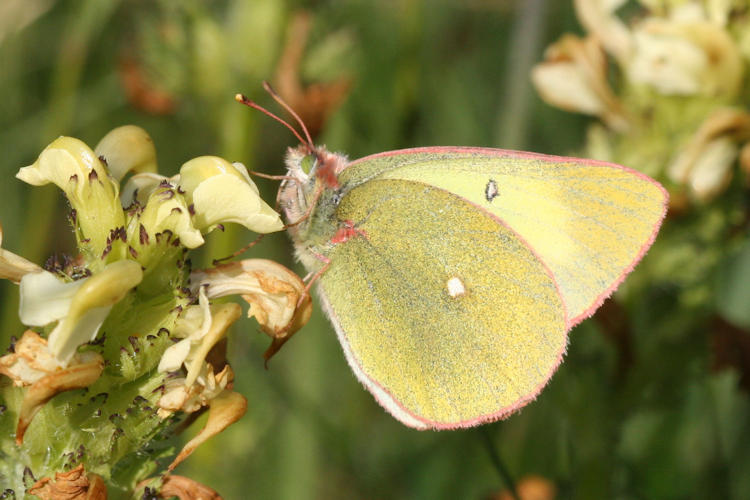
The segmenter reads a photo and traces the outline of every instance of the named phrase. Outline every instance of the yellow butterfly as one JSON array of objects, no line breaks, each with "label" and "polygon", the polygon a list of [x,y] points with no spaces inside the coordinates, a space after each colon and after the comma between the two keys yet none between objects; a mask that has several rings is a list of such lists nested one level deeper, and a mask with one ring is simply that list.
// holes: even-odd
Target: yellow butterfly
[{"label": "yellow butterfly", "polygon": [[413,428],[447,429],[465,427],[504,418],[534,399],[558,367],[566,350],[568,330],[593,313],[641,259],[654,240],[666,211],[667,193],[659,183],[636,171],[611,163],[486,148],[430,147],[380,153],[350,162],[345,157],[314,146],[309,138],[287,156],[288,173],[279,194],[298,258],[311,273],[317,273],[320,301],[334,326],[348,362],[358,379],[395,418]]}]

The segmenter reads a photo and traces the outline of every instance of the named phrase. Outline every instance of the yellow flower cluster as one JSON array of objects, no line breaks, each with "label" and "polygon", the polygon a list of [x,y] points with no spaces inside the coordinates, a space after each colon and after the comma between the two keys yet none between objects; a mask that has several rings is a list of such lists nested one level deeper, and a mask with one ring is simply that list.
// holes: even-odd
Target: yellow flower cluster
[{"label": "yellow flower cluster", "polygon": [[[304,281],[282,265],[261,258],[223,264],[208,270],[190,270],[185,258],[188,251],[204,244],[204,235],[222,224],[235,223],[262,234],[284,229],[279,214],[262,200],[244,165],[208,155],[185,162],[177,175],[168,178],[157,174],[156,152],[149,134],[135,126],[123,126],[107,134],[93,150],[76,138],[60,137],[44,149],[35,163],[20,169],[16,177],[32,185],[55,184],[63,190],[70,203],[80,255],[69,260],[67,267],[44,269],[7,250],[0,248],[0,276],[19,284],[21,321],[29,328],[6,356],[0,357],[0,374],[14,382],[4,390],[18,390],[16,445],[26,446],[24,437],[34,433],[33,420],[57,394],[93,386],[107,400],[128,382],[143,384],[130,404],[144,404],[154,411],[129,418],[148,419],[149,414],[164,420],[176,413],[192,413],[208,406],[209,416],[205,429],[174,460],[171,469],[204,441],[240,418],[248,408],[246,398],[232,390],[233,373],[226,360],[217,361],[208,355],[241,315],[241,306],[232,303],[212,304],[212,299],[239,294],[249,305],[248,316],[256,317],[263,331],[273,338],[266,360],[308,320],[312,308]],[[70,444],[89,439],[72,426]],[[151,427],[145,426],[144,436],[129,439],[134,444],[148,439]],[[123,415],[112,411],[108,422],[119,422]],[[62,466],[51,465],[50,473],[62,471]],[[30,446],[45,442],[34,437]],[[115,427],[115,437],[125,431]],[[102,374],[108,365],[112,373]]]}]

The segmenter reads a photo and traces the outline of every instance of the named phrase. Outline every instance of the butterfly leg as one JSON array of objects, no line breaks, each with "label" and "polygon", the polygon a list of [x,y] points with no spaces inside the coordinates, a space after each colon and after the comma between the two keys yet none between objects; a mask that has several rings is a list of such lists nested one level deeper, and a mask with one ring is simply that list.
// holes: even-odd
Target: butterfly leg
[{"label": "butterfly leg", "polygon": [[245,246],[236,251],[232,254],[223,258],[215,259],[212,262],[213,265],[216,266],[220,264],[224,261],[237,257],[257,244],[265,237],[265,234],[260,234],[257,238]]},{"label": "butterfly leg", "polygon": [[307,282],[303,292],[300,297],[298,301],[297,306],[298,307],[302,304],[306,297],[310,296],[310,290],[315,281],[320,278],[325,271],[330,267],[331,260],[325,256],[321,254],[313,253],[314,256],[323,263],[322,267],[312,275],[312,276],[308,281],[309,274],[304,278]]}]

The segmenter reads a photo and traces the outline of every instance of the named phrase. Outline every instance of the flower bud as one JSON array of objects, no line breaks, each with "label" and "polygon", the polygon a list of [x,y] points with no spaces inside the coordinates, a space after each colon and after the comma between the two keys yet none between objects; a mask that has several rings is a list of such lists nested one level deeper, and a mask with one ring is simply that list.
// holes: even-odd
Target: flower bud
[{"label": "flower bud", "polygon": [[104,136],[95,147],[95,154],[106,161],[109,172],[112,177],[119,181],[129,172],[140,173],[157,173],[156,152],[152,139],[144,129],[133,125],[126,125],[114,129]]}]

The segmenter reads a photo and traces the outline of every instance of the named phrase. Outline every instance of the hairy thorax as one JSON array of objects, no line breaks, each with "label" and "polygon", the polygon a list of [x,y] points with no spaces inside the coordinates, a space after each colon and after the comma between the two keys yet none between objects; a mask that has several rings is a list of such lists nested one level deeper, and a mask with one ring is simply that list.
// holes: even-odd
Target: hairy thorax
[{"label": "hairy thorax", "polygon": [[324,265],[327,255],[335,243],[331,241],[342,224],[338,219],[336,212],[343,190],[339,185],[331,186],[330,179],[317,175],[315,171],[306,174],[300,167],[300,158],[298,150],[290,150],[287,161],[289,179],[281,185],[280,201],[287,223],[290,224],[288,231],[294,245],[296,256],[308,271],[316,271]]}]

